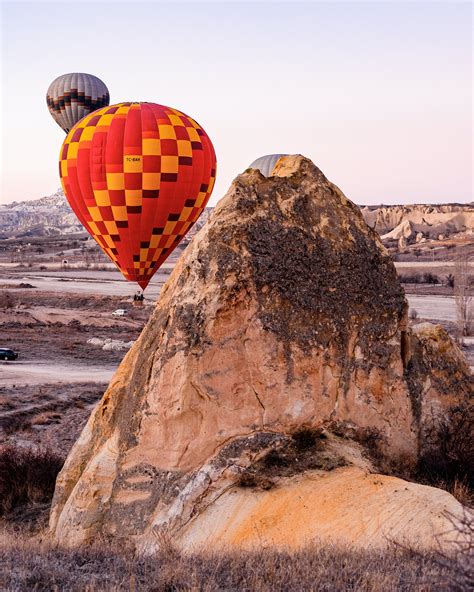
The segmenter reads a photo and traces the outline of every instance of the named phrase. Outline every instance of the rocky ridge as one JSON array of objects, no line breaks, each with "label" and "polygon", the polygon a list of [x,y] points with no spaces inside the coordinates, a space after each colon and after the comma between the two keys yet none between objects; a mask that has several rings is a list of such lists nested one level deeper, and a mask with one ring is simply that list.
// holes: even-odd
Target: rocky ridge
[{"label": "rocky ridge", "polygon": [[[69,205],[61,188],[54,194],[34,200],[19,202],[15,202],[5,205],[0,205],[0,238],[50,236],[81,233],[85,234],[86,232]],[[205,223],[212,208],[206,208],[193,229],[191,235]]]},{"label": "rocky ridge", "polygon": [[[474,204],[450,204],[432,205],[426,204],[402,205],[359,206],[366,222],[379,233],[384,241],[405,239],[408,243],[442,239],[469,236],[474,232]],[[23,235],[38,236],[84,232],[83,228],[72,211],[64,196],[63,190],[59,189],[55,194],[35,200],[0,205],[0,235]],[[207,207],[194,227],[189,238],[204,225],[212,211],[213,207]]]},{"label": "rocky ridge", "polygon": [[474,204],[463,204],[425,205],[426,204],[408,205],[373,206],[361,206],[361,210],[366,222],[379,233],[383,241],[404,239],[410,242],[422,242],[429,239],[434,240],[443,240],[447,238],[457,238],[474,235]]},{"label": "rocky ridge", "polygon": [[63,234],[85,233],[84,229],[69,206],[62,190],[60,188],[55,194],[35,200],[20,202],[14,202],[8,205],[0,205],[0,235],[5,237],[14,236],[47,236]]}]

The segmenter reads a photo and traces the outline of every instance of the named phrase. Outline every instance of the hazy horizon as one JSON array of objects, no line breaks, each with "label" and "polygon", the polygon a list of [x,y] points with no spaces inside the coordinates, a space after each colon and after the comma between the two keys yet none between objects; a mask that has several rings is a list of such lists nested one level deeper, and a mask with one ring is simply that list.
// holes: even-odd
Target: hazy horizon
[{"label": "hazy horizon", "polygon": [[217,183],[209,205],[214,205],[225,193],[234,177],[265,153],[301,153],[310,158],[355,203],[365,205],[460,203],[472,202],[472,95],[471,4],[467,2],[349,2],[175,3],[154,2],[2,2],[2,16],[2,204],[33,199],[53,194],[60,185],[57,161],[64,134],[47,112],[45,93],[51,81],[63,72],[82,71],[96,74],[108,85],[112,103],[128,100],[152,101],[179,108],[201,122],[215,145],[218,163]]},{"label": "hazy horizon", "polygon": [[[429,206],[434,205],[443,206],[453,206],[457,205],[464,206],[474,206],[474,200],[463,202],[450,201],[427,202],[405,202],[407,203],[400,202],[386,203],[382,201],[380,202],[369,203],[359,202],[354,202],[359,208],[369,207],[374,208],[378,207],[391,206],[395,207],[398,206]],[[26,199],[19,199],[4,203],[0,201],[0,207],[7,207],[12,205],[35,201],[39,200],[43,198],[52,197],[58,190],[63,188],[59,188],[47,195]],[[223,195],[218,198],[218,199],[210,200],[206,207],[214,208],[217,204],[217,202]],[[214,192],[213,195],[215,197]]]}]

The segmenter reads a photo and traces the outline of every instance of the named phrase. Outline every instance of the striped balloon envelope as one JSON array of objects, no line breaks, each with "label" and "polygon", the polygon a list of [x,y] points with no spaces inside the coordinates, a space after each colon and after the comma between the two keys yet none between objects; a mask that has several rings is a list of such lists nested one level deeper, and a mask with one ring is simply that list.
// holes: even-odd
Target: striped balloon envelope
[{"label": "striped balloon envelope", "polygon": [[137,282],[144,290],[153,275],[196,221],[208,202],[214,185],[216,173],[216,159],[213,146],[207,134],[195,120],[176,109],[152,103],[122,103],[98,110],[82,119],[67,135],[60,152],[60,176],[67,199],[82,224],[128,280]]},{"label": "striped balloon envelope", "polygon": [[269,154],[261,157],[255,160],[248,168],[258,169],[265,177],[271,177],[273,170],[280,158],[288,154]]},{"label": "striped balloon envelope", "polygon": [[48,89],[46,97],[47,105],[51,115],[58,125],[67,133],[83,117],[97,109],[108,105],[110,101],[109,96],[109,92],[105,84],[97,77],[91,74],[83,73],[69,73],[60,76],[53,81]]}]

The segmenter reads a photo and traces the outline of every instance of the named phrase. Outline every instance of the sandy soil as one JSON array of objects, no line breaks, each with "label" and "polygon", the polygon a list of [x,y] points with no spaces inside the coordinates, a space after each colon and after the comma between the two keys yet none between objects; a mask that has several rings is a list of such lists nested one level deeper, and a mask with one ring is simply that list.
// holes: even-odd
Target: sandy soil
[{"label": "sandy soil", "polygon": [[[104,312],[99,312],[94,308],[87,308],[83,310],[77,309],[65,309],[48,306],[35,305],[27,307],[22,303],[18,308],[4,310],[0,310],[0,325],[5,326],[9,324],[26,325],[34,323],[46,325],[51,324],[61,324],[66,325],[79,324],[82,326],[91,326],[100,328],[111,327],[118,329],[126,327],[131,328],[141,328],[141,322],[129,316],[119,317],[114,317],[112,313],[114,309],[112,305],[111,309]],[[128,301],[117,303],[126,309]]]}]

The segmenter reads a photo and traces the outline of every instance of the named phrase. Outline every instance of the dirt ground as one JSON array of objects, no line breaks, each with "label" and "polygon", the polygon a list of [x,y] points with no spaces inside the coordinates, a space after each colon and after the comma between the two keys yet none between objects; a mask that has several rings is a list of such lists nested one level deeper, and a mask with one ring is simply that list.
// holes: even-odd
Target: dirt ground
[{"label": "dirt ground", "polygon": [[[19,355],[18,361],[10,362],[0,361],[0,444],[14,441],[21,444],[43,445],[66,454],[80,433],[94,405],[102,395],[129,346],[139,335],[153,308],[151,298],[141,307],[134,307],[132,298],[124,290],[115,295],[113,290],[100,291],[101,286],[111,283],[100,277],[108,272],[98,272],[97,278],[71,278],[70,282],[58,284],[72,286],[70,290],[55,291],[49,280],[41,281],[25,279],[23,270],[4,269],[0,268],[0,346],[14,349]],[[87,343],[90,338],[123,342],[123,349],[108,349]],[[120,308],[127,310],[126,316],[116,318],[111,313]],[[77,290],[76,280],[81,280],[87,290],[82,286]]]},{"label": "dirt ground", "polygon": [[0,385],[0,444],[14,442],[18,444],[45,446],[65,456],[81,432],[95,404],[100,398],[107,387],[107,383],[91,382],[79,382],[75,383],[50,383],[31,385],[15,386],[14,392],[10,386]]},{"label": "dirt ground", "polygon": [[[137,338],[147,320],[152,308],[151,306],[133,307],[131,300],[120,297],[91,295],[87,296],[66,293],[59,295],[53,292],[44,292],[37,288],[7,290],[13,300],[7,308],[0,308],[1,346],[13,349],[19,353],[19,362],[35,362],[53,365],[68,365],[73,368],[82,366],[86,369],[92,366],[105,366],[113,370],[122,359],[124,351],[105,351],[98,347],[89,345],[86,340],[93,338],[112,339],[128,342]],[[125,317],[114,318],[111,313],[120,307],[128,311]],[[15,362],[20,378],[22,366]],[[0,383],[2,380],[2,370],[0,370]]]},{"label": "dirt ground", "polygon": [[[118,272],[111,270],[76,274],[71,271],[62,276],[56,271],[36,273],[22,270],[21,276],[16,276],[12,271],[6,276],[0,274],[0,283],[4,289],[14,289],[21,283],[29,283],[39,290],[67,294],[88,296],[92,294],[108,296],[116,296],[128,299],[132,298],[137,289],[136,285],[125,281]],[[154,277],[147,288],[145,296],[148,303],[156,300],[163,285],[170,274],[165,271]]]}]

